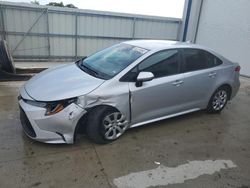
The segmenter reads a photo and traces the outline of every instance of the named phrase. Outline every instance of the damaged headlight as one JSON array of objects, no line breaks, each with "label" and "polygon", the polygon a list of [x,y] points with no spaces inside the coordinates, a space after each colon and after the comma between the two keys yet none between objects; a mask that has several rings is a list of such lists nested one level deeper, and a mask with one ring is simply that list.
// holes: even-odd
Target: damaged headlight
[{"label": "damaged headlight", "polygon": [[77,103],[77,98],[70,98],[72,99],[67,99],[58,101],[48,102],[42,102],[29,100],[25,100],[26,103],[34,106],[41,107],[46,109],[46,111],[45,115],[47,115],[47,116],[55,114],[61,111],[66,107],[72,103]]},{"label": "damaged headlight", "polygon": [[70,98],[72,99],[68,99],[59,101],[51,102],[47,103],[46,110],[47,108],[45,115],[52,115],[57,113],[61,111],[66,107],[72,103],[76,103],[77,102],[77,98]]}]

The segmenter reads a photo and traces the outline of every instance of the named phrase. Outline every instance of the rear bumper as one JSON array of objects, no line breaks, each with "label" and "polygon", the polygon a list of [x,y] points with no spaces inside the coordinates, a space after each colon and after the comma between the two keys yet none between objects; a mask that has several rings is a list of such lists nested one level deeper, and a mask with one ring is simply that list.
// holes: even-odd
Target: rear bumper
[{"label": "rear bumper", "polygon": [[77,105],[73,103],[68,106],[57,114],[49,116],[45,116],[45,109],[40,107],[33,106],[24,102],[24,100],[19,100],[20,112],[20,118],[23,128],[23,129],[27,136],[37,141],[48,143],[55,143],[53,144],[65,143],[70,144],[74,142],[74,134],[76,126],[79,120],[86,111]]},{"label": "rear bumper", "polygon": [[232,91],[231,95],[230,100],[234,98],[239,90],[240,86],[240,82],[238,78],[237,81],[235,81],[232,85]]}]

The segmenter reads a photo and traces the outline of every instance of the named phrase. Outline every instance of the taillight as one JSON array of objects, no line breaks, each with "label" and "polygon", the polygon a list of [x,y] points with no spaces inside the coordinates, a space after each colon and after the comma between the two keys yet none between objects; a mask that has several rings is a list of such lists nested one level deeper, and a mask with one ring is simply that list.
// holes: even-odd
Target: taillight
[{"label": "taillight", "polygon": [[238,65],[235,69],[235,72],[240,72],[241,67],[239,66]]}]

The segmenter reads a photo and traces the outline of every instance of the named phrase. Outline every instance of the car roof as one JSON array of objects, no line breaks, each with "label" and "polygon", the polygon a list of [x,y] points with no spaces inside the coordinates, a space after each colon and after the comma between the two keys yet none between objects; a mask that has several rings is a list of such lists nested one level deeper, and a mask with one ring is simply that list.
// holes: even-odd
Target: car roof
[{"label": "car roof", "polygon": [[124,42],[124,43],[139,47],[150,50],[165,49],[172,48],[170,47],[177,48],[188,48],[186,47],[194,48],[205,49],[205,48],[199,45],[193,44],[188,42],[184,42],[168,40],[130,40],[132,41],[128,41]]},{"label": "car roof", "polygon": [[155,51],[161,50],[175,48],[191,48],[204,50],[209,52],[216,56],[225,62],[225,61],[230,62],[230,60],[219,54],[213,50],[207,47],[205,47],[201,45],[195,44],[188,42],[184,42],[169,40],[132,40],[128,41],[122,42],[128,44],[142,48],[149,50],[157,50]]}]

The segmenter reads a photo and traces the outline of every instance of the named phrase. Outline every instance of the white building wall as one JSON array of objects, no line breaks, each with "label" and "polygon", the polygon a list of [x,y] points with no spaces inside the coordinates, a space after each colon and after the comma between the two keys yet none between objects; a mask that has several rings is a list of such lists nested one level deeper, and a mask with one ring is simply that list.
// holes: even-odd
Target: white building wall
[{"label": "white building wall", "polygon": [[196,36],[196,43],[208,46],[221,54],[232,61],[240,63],[241,69],[241,74],[243,75],[250,76],[250,0],[203,0],[199,23],[198,24],[198,28]]}]

